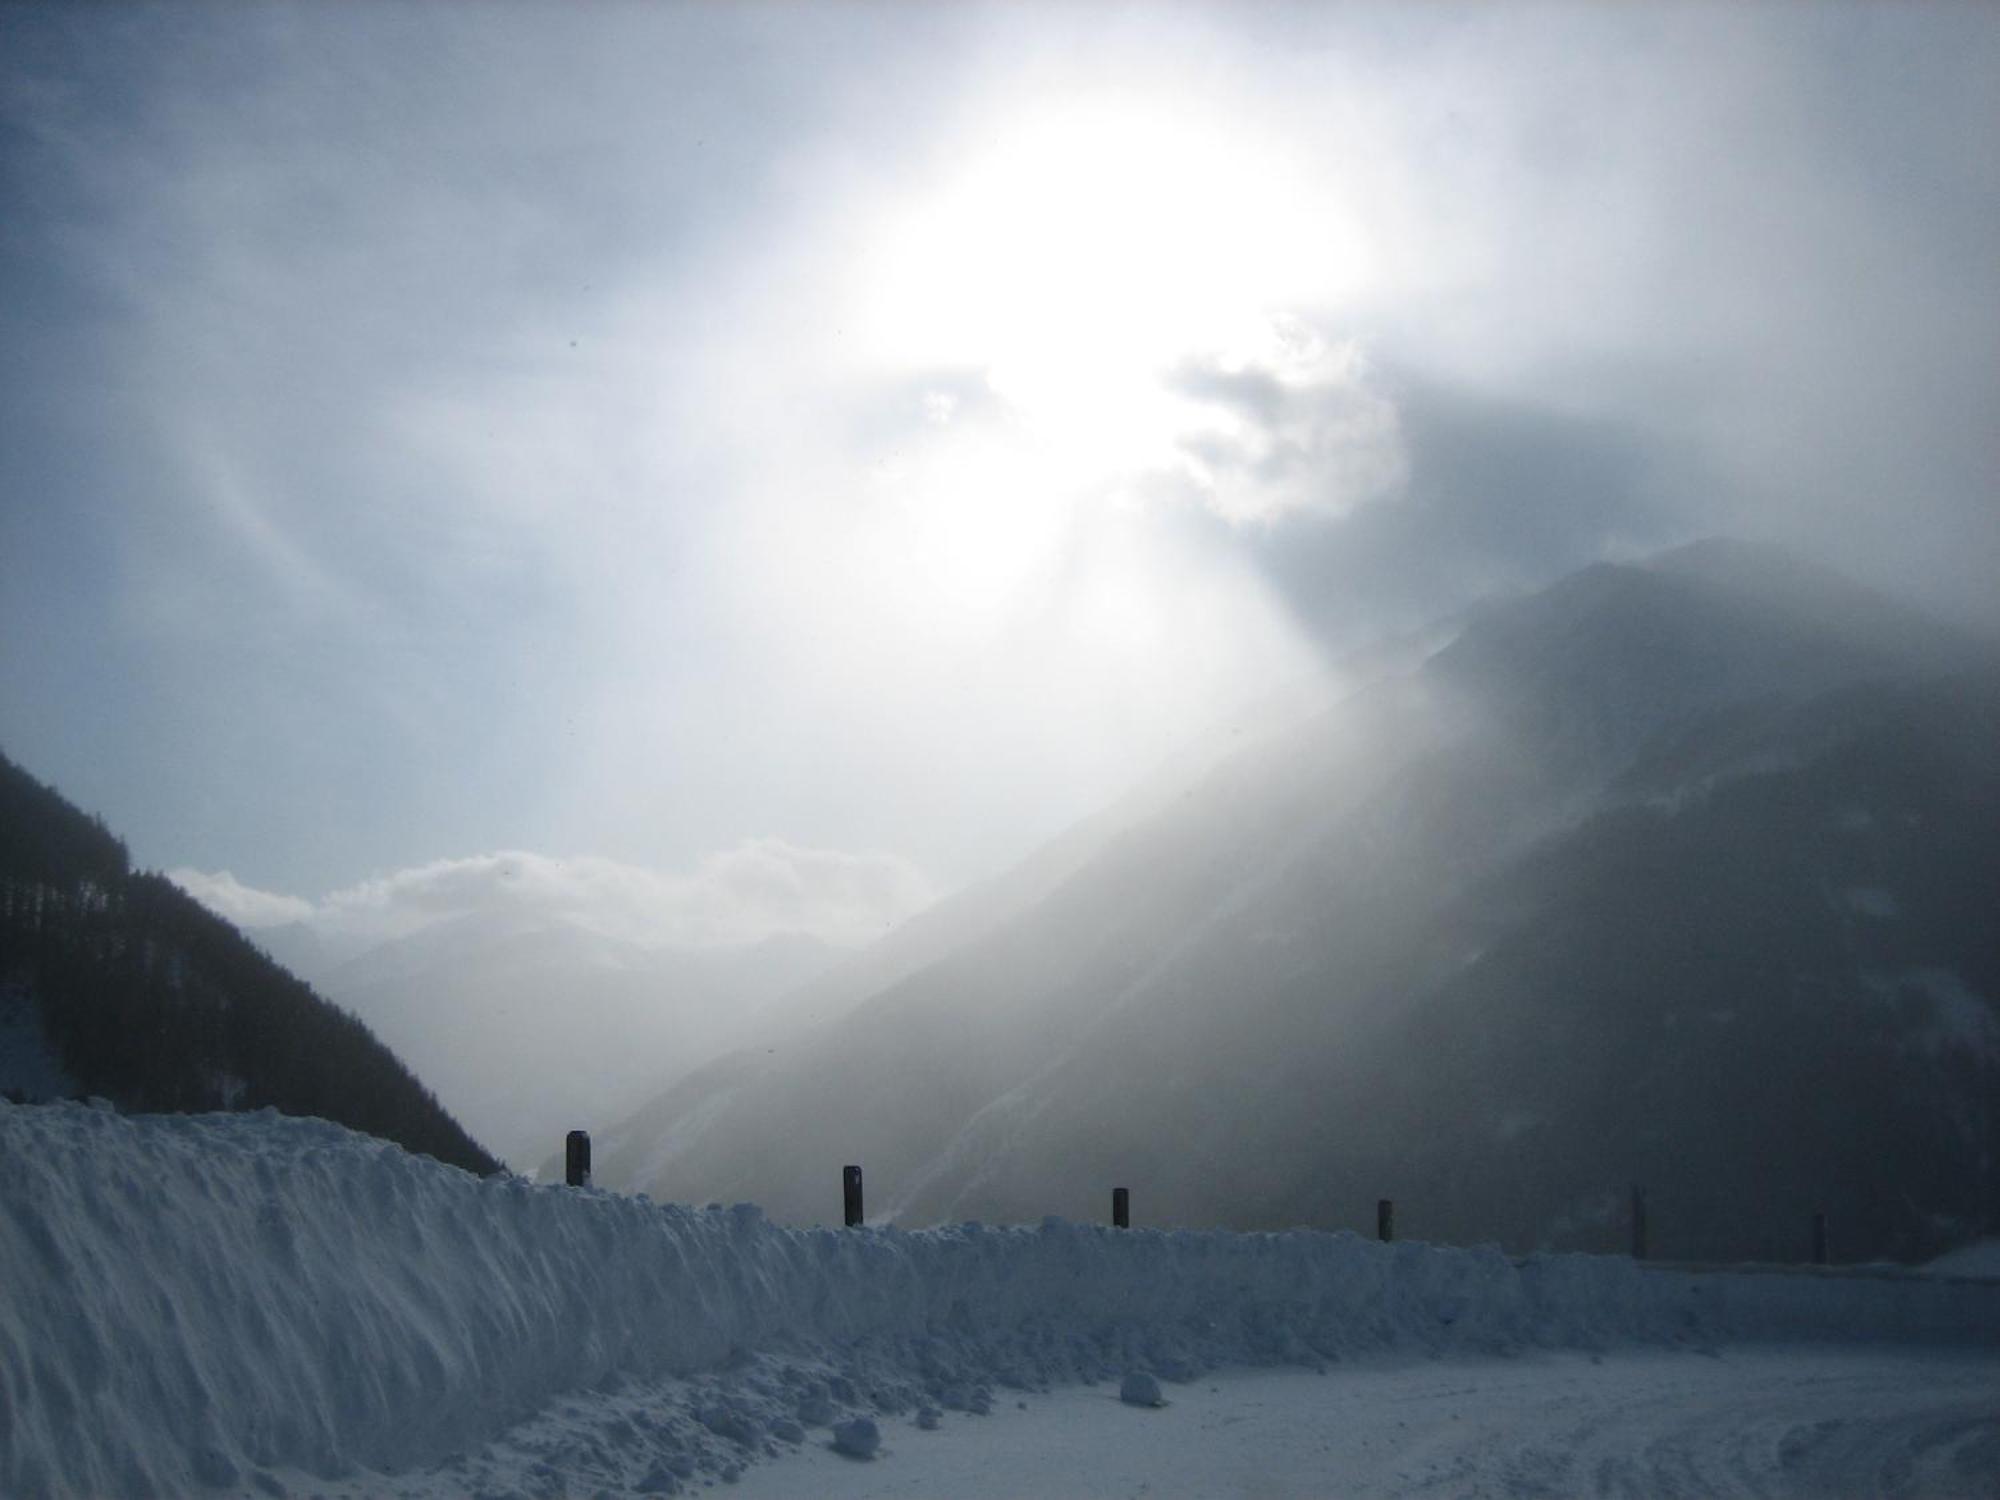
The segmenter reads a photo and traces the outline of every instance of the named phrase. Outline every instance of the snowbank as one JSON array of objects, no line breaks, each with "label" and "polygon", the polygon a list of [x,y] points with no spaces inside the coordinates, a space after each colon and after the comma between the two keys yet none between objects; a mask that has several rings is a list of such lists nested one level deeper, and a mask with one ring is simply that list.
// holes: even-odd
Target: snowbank
[{"label": "snowbank", "polygon": [[1941,1256],[1929,1263],[1926,1269],[1933,1274],[1973,1278],[2000,1278],[2000,1240],[1988,1239],[1965,1246]]},{"label": "snowbank", "polygon": [[[128,1117],[72,1105],[0,1106],[0,1493],[120,1495],[268,1484],[273,1468],[326,1477],[429,1463],[484,1441],[568,1391],[747,1367],[783,1355],[786,1410],[812,1426],[931,1401],[975,1410],[996,1385],[1033,1388],[1140,1368],[1172,1382],[1221,1363],[1318,1363],[1369,1350],[1481,1351],[1782,1338],[2000,1343],[2000,1285],[1947,1281],[1646,1271],[1624,1260],[1567,1256],[1516,1263],[1496,1251],[1375,1244],[1350,1235],[1124,1232],[1052,1221],[1035,1228],[918,1231],[780,1230],[749,1205],[705,1211],[469,1175],[324,1122],[274,1116]],[[753,1451],[775,1419],[725,1403],[695,1414],[709,1436]]]}]

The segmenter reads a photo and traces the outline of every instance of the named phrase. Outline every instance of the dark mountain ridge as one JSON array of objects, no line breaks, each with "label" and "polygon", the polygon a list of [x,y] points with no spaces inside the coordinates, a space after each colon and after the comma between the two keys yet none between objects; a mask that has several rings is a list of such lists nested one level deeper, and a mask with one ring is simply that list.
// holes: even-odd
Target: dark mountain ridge
[{"label": "dark mountain ridge", "polygon": [[478,1173],[496,1172],[499,1164],[463,1131],[407,1069],[355,1018],[329,1003],[159,874],[130,870],[126,848],[99,820],[84,814],[8,759],[0,755],[0,985],[7,989],[9,1026],[18,1046],[46,1046],[74,1096],[100,1096],[125,1109],[178,1112],[272,1107],[286,1113],[327,1118]]}]

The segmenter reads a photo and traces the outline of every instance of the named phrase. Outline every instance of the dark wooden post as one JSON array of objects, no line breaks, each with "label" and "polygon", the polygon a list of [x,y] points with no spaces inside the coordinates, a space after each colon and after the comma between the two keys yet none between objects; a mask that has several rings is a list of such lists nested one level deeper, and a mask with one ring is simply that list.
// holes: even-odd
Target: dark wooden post
[{"label": "dark wooden post", "polygon": [[1812,1264],[1823,1266],[1830,1263],[1827,1223],[1827,1216],[1824,1211],[1818,1211],[1813,1214],[1812,1227]]},{"label": "dark wooden post", "polygon": [[1124,1187],[1114,1187],[1112,1195],[1112,1222],[1114,1227],[1121,1229],[1130,1228],[1129,1202],[1129,1190]]},{"label": "dark wooden post", "polygon": [[1648,1255],[1648,1231],[1645,1196],[1643,1188],[1635,1183],[1631,1188],[1631,1252],[1634,1259],[1643,1261]]},{"label": "dark wooden post", "polygon": [[571,1130],[566,1137],[565,1172],[566,1185],[573,1187],[590,1186],[591,1174],[591,1146],[588,1132],[581,1130]]},{"label": "dark wooden post", "polygon": [[846,1165],[843,1169],[844,1222],[847,1227],[860,1227],[864,1221],[863,1192],[863,1174],[860,1165]]},{"label": "dark wooden post", "polygon": [[1394,1241],[1394,1202],[1388,1198],[1378,1199],[1377,1210],[1377,1229],[1378,1239],[1385,1243]]}]

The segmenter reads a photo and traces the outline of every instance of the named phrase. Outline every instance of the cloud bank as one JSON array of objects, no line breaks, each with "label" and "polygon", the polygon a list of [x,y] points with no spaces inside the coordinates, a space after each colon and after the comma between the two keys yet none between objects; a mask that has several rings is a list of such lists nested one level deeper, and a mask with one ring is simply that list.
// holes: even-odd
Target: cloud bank
[{"label": "cloud bank", "polygon": [[174,883],[227,919],[249,930],[299,923],[345,950],[399,938],[448,920],[475,916],[519,925],[561,921],[603,936],[648,948],[732,948],[792,934],[852,948],[876,939],[929,904],[935,895],[926,877],[906,860],[883,854],[854,854],[804,848],[766,837],[708,856],[688,875],[672,875],[600,857],[557,858],[520,850],[432,862],[339,889],[315,902],[249,888],[229,874],[182,868],[167,872]]},{"label": "cloud bank", "polygon": [[301,898],[264,891],[243,884],[230,871],[204,872],[190,868],[178,868],[167,872],[168,878],[197,901],[236,926],[248,931],[310,920],[317,910],[312,903]]}]

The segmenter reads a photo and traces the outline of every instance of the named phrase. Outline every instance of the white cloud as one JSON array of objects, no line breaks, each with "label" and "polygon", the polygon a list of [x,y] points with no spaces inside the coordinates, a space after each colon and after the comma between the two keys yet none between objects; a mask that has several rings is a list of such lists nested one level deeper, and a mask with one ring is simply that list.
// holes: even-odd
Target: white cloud
[{"label": "white cloud", "polygon": [[210,873],[184,867],[169,870],[166,877],[199,902],[227,920],[244,929],[266,928],[309,919],[314,911],[312,904],[301,898],[263,891],[243,884],[228,870]]},{"label": "white cloud", "polygon": [[1185,484],[1206,507],[1232,524],[1267,523],[1298,512],[1342,516],[1369,502],[1394,495],[1406,481],[1409,467],[1397,407],[1371,383],[1363,354],[1356,341],[1329,341],[1298,319],[1273,320],[1262,348],[1242,356],[1188,358],[1170,379],[1170,387],[1192,407],[1193,422],[1180,438]]},{"label": "white cloud", "polygon": [[920,870],[896,855],[808,849],[767,837],[709,855],[688,875],[669,874],[600,857],[558,858],[520,850],[431,862],[360,882],[314,902],[246,887],[228,873],[175,870],[169,876],[191,895],[238,925],[253,929],[298,921],[347,947],[403,937],[445,920],[471,915],[565,921],[605,936],[650,947],[704,948],[749,944],[777,935],[798,934],[849,947],[869,942],[931,903],[936,892]]}]

